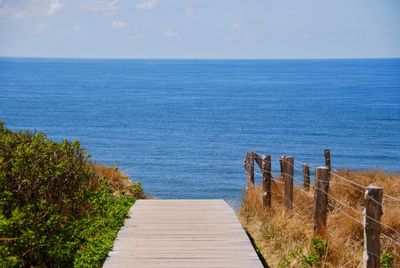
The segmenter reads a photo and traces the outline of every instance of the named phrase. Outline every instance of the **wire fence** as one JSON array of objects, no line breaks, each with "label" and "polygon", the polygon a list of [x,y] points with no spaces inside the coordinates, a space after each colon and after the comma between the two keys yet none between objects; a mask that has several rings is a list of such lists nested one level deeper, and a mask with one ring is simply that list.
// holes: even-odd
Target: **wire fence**
[{"label": "wire fence", "polygon": [[[313,168],[316,170],[314,180],[312,186],[314,190],[314,196],[319,192],[326,196],[327,200],[326,205],[335,210],[335,213],[339,213],[354,222],[363,226],[367,231],[367,224],[375,224],[387,233],[379,232],[377,237],[385,240],[393,245],[400,246],[400,231],[381,221],[381,215],[375,216],[376,213],[369,215],[367,211],[370,207],[362,209],[360,206],[354,207],[354,204],[347,204],[344,197],[338,197],[328,191],[329,185],[334,186],[347,188],[353,190],[360,195],[362,201],[366,204],[372,203],[371,207],[382,210],[383,201],[395,202],[400,204],[400,198],[392,195],[381,193],[381,198],[376,199],[368,194],[372,186],[367,185],[363,185],[337,173],[341,171],[335,168],[332,173],[332,169],[330,155],[330,151],[325,150],[325,159],[326,167],[322,167],[328,169],[327,178],[322,179],[318,179],[316,175],[317,171],[321,167],[300,161],[292,159],[293,164],[288,159],[292,157],[279,157],[281,167],[279,179],[273,179],[271,170],[264,170],[265,165],[270,168],[272,165],[269,157],[261,157],[256,153],[252,152],[246,156],[245,165],[246,173],[248,180],[248,185],[254,185],[254,175],[256,175],[264,180],[270,180],[280,184],[284,184],[283,193],[272,192],[271,189],[264,189],[264,193],[267,191],[283,199],[287,203],[291,204],[291,211],[295,214],[304,217],[293,200],[293,189],[308,197],[313,197],[313,192],[299,187],[290,188],[295,184],[299,186],[306,185],[305,178],[311,174],[304,174],[304,167]],[[375,248],[369,249],[365,245],[365,253],[372,258],[379,258],[380,252]],[[363,244],[367,245],[368,236],[364,230],[365,235]],[[255,171],[254,161],[259,168],[260,172]],[[322,185],[327,182],[326,189]],[[318,201],[314,198],[316,207]],[[287,186],[288,182],[293,185]],[[314,211],[314,222],[316,222],[315,217]],[[390,236],[386,234],[390,232]]]}]

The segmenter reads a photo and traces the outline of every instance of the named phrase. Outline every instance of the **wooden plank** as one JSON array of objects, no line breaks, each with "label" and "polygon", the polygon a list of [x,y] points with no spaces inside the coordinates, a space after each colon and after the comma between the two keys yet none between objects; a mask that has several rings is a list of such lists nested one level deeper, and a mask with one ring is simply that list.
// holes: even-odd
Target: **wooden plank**
[{"label": "wooden plank", "polygon": [[[112,263],[108,264],[107,268],[133,267],[150,268],[158,267],[163,268],[201,268],[205,267],[222,268],[232,268],[255,267],[259,267],[257,263],[260,261],[242,260],[239,262],[235,261],[223,260],[212,260],[212,264],[210,264],[210,260],[199,259],[195,259],[188,262],[184,259],[164,259],[156,260],[134,259],[121,259]],[[135,266],[131,266],[133,262]]]},{"label": "wooden plank", "polygon": [[236,267],[240,268],[253,267],[263,267],[263,266],[234,212],[223,200],[138,200],[130,211],[129,217],[119,232],[113,248],[105,262],[103,267],[109,268],[114,267],[178,267],[194,267]]}]

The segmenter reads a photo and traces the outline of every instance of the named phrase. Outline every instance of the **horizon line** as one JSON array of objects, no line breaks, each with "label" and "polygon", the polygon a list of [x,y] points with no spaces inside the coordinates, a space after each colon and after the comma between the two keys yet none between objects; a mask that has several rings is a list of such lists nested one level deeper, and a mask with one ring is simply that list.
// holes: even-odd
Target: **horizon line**
[{"label": "horizon line", "polygon": [[396,59],[400,59],[400,56],[392,57],[312,57],[306,58],[308,57],[278,58],[241,58],[199,58],[163,57],[155,58],[147,57],[78,57],[58,56],[54,57],[44,56],[4,56],[0,55],[0,59],[32,59],[55,60],[110,60],[193,60],[216,61],[220,60],[233,61],[237,61],[244,60],[242,61],[259,60],[363,60]]}]

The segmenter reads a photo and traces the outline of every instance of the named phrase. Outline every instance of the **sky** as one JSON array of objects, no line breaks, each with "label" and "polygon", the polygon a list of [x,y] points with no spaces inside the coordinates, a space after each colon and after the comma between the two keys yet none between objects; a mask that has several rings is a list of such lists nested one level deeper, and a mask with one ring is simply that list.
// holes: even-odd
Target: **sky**
[{"label": "sky", "polygon": [[382,58],[400,57],[400,0],[394,0],[150,0],[0,0],[0,57],[66,57],[89,58],[178,58],[201,59],[246,59],[295,58]]}]

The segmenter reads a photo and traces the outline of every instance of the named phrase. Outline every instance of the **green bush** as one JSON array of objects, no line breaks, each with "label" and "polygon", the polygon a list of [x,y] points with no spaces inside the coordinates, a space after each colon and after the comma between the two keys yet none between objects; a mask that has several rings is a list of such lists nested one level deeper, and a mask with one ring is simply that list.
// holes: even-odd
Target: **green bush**
[{"label": "green bush", "polygon": [[83,267],[101,266],[111,247],[116,234],[127,214],[130,207],[135,201],[133,190],[139,191],[137,185],[132,186],[132,195],[114,195],[115,190],[106,178],[97,176],[92,164],[87,160],[87,155],[78,142],[69,142],[65,140],[60,143],[48,140],[46,136],[42,133],[35,134],[28,131],[18,132],[13,132],[5,128],[4,123],[0,122],[0,267],[21,267],[25,266],[66,267],[78,266]]},{"label": "green bush", "polygon": [[312,252],[311,252],[307,255],[302,258],[301,262],[303,267],[308,267],[317,266],[321,264],[321,260],[326,256],[328,250],[328,246],[326,241],[318,238],[312,238],[311,240]]},{"label": "green bush", "polygon": [[388,252],[383,252],[380,259],[381,265],[382,268],[393,268],[394,266],[394,255],[392,253]]}]

